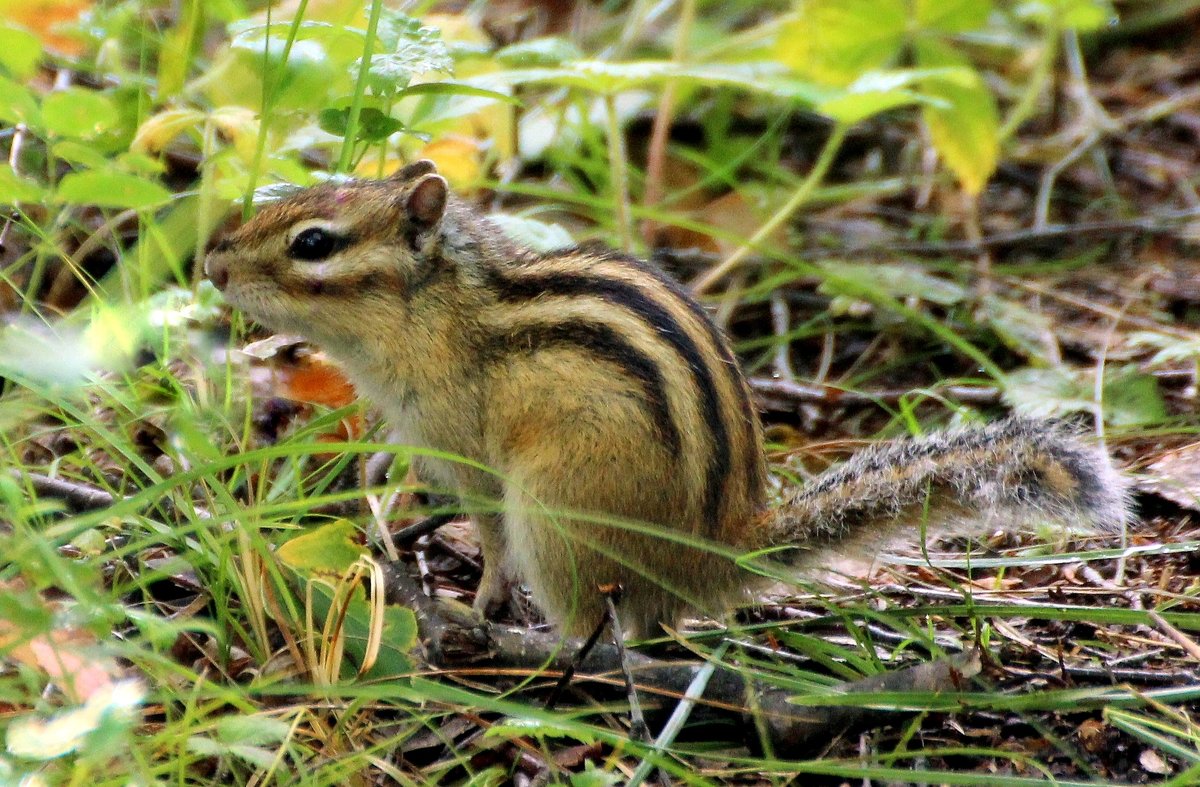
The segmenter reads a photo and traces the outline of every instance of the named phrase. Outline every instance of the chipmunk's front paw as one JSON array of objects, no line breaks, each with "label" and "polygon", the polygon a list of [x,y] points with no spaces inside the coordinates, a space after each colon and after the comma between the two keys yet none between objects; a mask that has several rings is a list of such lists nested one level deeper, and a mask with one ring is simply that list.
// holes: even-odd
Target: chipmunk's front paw
[{"label": "chipmunk's front paw", "polygon": [[510,600],[512,583],[503,571],[494,569],[489,565],[485,565],[483,575],[472,608],[486,619],[494,619]]}]

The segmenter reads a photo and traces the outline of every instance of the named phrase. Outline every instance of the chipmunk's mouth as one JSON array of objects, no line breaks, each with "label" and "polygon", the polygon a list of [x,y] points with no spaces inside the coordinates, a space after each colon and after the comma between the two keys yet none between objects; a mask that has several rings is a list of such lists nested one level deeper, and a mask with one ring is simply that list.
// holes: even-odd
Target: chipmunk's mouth
[{"label": "chipmunk's mouth", "polygon": [[204,269],[206,275],[216,288],[221,291],[225,291],[229,281],[229,273],[228,260],[215,253],[211,253],[205,258]]}]

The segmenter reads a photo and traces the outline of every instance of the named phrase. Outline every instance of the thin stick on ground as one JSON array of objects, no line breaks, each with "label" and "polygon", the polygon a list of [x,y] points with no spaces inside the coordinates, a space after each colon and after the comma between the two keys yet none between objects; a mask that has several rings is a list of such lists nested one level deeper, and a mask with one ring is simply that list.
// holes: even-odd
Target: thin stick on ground
[{"label": "thin stick on ground", "polygon": [[545,707],[548,711],[554,709],[562,693],[569,684],[579,666],[590,654],[596,645],[600,637],[609,626],[609,611],[606,609],[604,614],[583,645],[577,650],[574,658],[564,671],[545,703]]},{"label": "thin stick on ground", "polygon": [[649,742],[649,731],[641,707],[630,669],[628,655],[624,645],[624,633],[619,619],[616,603],[620,593],[619,587],[601,589],[605,597],[608,620],[620,661],[630,710],[631,724],[630,735],[637,740]]}]

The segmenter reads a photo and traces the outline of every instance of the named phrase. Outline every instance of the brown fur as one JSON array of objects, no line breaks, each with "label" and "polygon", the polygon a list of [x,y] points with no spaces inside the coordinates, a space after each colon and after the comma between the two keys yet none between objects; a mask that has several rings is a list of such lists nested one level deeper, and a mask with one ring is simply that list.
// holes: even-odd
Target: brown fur
[{"label": "brown fur", "polygon": [[[267,209],[211,252],[206,267],[231,302],[276,329],[303,333],[341,360],[361,391],[383,407],[403,442],[457,454],[492,471],[450,461],[422,461],[422,472],[436,483],[463,493],[501,500],[504,514],[477,516],[486,567],[476,605],[485,610],[504,598],[509,574],[526,582],[546,615],[570,633],[586,632],[602,613],[599,585],[620,583],[627,624],[645,634],[693,609],[717,614],[744,592],[748,579],[736,562],[737,554],[775,546],[789,548],[772,557],[808,566],[835,550],[866,550],[923,518],[934,524],[993,523],[996,513],[1026,521],[1046,518],[1114,527],[1125,520],[1125,488],[1103,454],[1064,430],[1019,421],[868,450],[808,486],[774,512],[767,509],[761,426],[725,338],[681,287],[643,263],[596,249],[568,249],[540,257],[513,245],[493,225],[444,193],[445,185],[429,162],[416,162],[387,181],[356,181],[304,190]],[[336,233],[344,247],[324,260],[297,260],[289,255],[290,234],[309,222]]]}]

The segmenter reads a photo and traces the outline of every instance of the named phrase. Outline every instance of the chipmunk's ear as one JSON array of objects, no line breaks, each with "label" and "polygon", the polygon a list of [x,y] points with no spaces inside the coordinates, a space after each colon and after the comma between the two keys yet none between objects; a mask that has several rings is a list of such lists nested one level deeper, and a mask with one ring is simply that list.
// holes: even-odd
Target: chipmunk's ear
[{"label": "chipmunk's ear", "polygon": [[413,227],[420,232],[429,231],[442,218],[448,197],[448,186],[445,179],[435,173],[423,174],[408,191],[405,200],[406,213]]},{"label": "chipmunk's ear", "polygon": [[436,174],[436,166],[434,162],[428,159],[421,159],[403,166],[389,177],[390,180],[398,182],[405,182],[427,174]]}]

